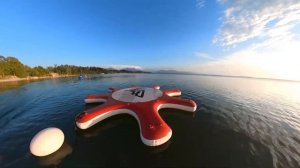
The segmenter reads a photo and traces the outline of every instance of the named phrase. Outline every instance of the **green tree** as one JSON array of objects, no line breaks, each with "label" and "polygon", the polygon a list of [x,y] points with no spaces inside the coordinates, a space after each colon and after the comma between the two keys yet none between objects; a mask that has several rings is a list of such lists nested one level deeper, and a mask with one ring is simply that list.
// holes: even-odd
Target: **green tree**
[{"label": "green tree", "polygon": [[5,64],[6,60],[4,56],[0,56],[0,78],[3,78],[5,76],[5,72],[6,62]]},{"label": "green tree", "polygon": [[16,58],[14,57],[8,57],[4,60],[6,60],[7,69],[8,73],[7,75],[13,75],[19,77],[25,77],[29,74],[27,74],[25,66]]},{"label": "green tree", "polygon": [[38,76],[39,77],[49,75],[49,71],[42,67],[43,66],[37,66],[39,67],[35,67],[31,69],[29,75],[32,76]]},{"label": "green tree", "polygon": [[116,73],[127,72],[129,71],[123,70],[110,70],[99,67],[86,67],[70,65],[56,65],[55,63],[54,67],[49,66],[51,67],[44,68],[41,66],[39,66],[32,68],[28,66],[21,63],[17,58],[13,57],[5,57],[0,55],[0,78],[2,78],[6,76],[13,75],[19,77],[25,77],[29,75],[32,76],[39,76],[37,77],[45,76],[49,75],[51,71],[52,72],[57,73],[63,75],[67,74],[69,75],[88,74],[112,73]]}]

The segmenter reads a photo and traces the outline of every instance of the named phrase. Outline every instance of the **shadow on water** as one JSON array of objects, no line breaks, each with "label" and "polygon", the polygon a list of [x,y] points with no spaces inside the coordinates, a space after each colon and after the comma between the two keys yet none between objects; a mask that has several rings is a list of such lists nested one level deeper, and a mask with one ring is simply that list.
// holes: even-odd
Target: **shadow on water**
[{"label": "shadow on water", "polygon": [[180,110],[163,109],[160,113],[165,120],[173,130],[173,136],[167,143],[157,147],[148,147],[142,144],[139,133],[139,126],[134,118],[126,114],[114,116],[99,123],[89,129],[85,130],[76,129],[77,136],[75,146],[76,149],[72,155],[66,159],[60,166],[63,167],[79,167],[90,166],[94,167],[103,166],[107,167],[124,166],[153,167],[154,166],[173,166],[177,167],[184,166],[194,166],[199,167],[199,165],[206,167],[261,167],[265,168],[269,167],[273,167],[271,155],[269,149],[260,143],[243,134],[230,130],[224,129],[217,124],[209,122],[208,118],[215,119],[209,114],[202,113],[196,122],[191,121],[193,114],[184,112]]},{"label": "shadow on water", "polygon": [[71,154],[73,150],[71,146],[70,146],[66,140],[65,140],[63,144],[60,148],[60,149],[55,152],[54,153],[47,156],[41,157],[38,158],[40,167],[41,166],[55,166],[59,165],[64,158]]}]

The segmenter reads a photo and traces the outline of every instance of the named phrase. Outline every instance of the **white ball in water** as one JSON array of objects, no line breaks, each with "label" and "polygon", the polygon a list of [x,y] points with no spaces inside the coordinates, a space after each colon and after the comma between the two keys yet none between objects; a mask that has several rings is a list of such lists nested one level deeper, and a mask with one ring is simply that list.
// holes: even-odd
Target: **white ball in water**
[{"label": "white ball in water", "polygon": [[30,146],[30,150],[33,155],[38,156],[45,156],[55,152],[56,151],[61,147],[64,141],[64,136],[63,132],[59,129],[57,128],[51,127],[42,130],[35,135],[31,141]]}]

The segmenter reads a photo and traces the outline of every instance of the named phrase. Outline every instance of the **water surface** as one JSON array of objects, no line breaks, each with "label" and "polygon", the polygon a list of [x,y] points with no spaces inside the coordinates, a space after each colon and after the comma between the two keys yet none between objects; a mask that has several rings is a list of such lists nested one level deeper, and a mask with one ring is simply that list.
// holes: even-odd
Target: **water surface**
[{"label": "water surface", "polygon": [[[300,167],[300,83],[283,81],[191,75],[147,74],[111,74],[80,81],[76,78],[68,78],[38,81],[30,83],[17,83],[0,85],[0,167],[64,167],[143,166],[168,166],[241,167]],[[108,88],[112,86],[123,88],[134,85],[145,86],[151,86],[155,84],[161,85],[161,89],[168,89],[177,88],[181,89],[183,98],[193,99],[198,105],[197,111],[193,114],[178,110],[163,109],[160,114],[173,130],[173,135],[169,142],[161,146],[153,148],[145,146],[140,139],[138,125],[134,118],[126,115],[121,115],[106,120],[90,129],[83,131],[77,129],[74,120],[76,115],[93,106],[86,106],[83,101],[85,95],[93,93],[106,93]],[[40,130],[50,126],[59,127],[65,134],[65,141],[63,147],[55,153],[46,157],[38,158],[30,154],[29,145],[32,137]]]}]

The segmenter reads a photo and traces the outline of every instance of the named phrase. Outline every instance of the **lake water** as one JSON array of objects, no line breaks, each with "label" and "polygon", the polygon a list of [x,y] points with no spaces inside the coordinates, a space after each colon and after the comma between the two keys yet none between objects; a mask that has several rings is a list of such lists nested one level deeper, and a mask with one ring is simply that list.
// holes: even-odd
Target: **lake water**
[{"label": "lake water", "polygon": [[[50,80],[37,81],[30,83],[25,82],[5,83],[0,85],[0,167],[75,167],[132,166],[145,167],[161,166],[234,167],[238,168],[245,167],[260,167],[264,168],[273,167],[300,167],[300,83],[284,81],[191,75],[147,74],[111,74],[80,81],[76,78],[65,78]],[[169,142],[159,147],[147,147],[140,140],[138,124],[134,118],[126,115],[117,116],[106,120],[85,131],[77,129],[74,120],[76,115],[94,106],[86,106],[83,101],[86,95],[94,93],[106,93],[108,88],[112,86],[122,88],[134,85],[145,86],[151,86],[158,83],[162,89],[168,89],[177,88],[181,89],[183,98],[193,99],[198,105],[197,111],[193,114],[187,113],[183,111],[167,109],[161,110],[160,114],[173,130],[173,135]],[[65,141],[61,149],[55,153],[46,157],[38,158],[29,153],[29,145],[32,137],[40,130],[50,126],[59,127],[65,134]]]}]

